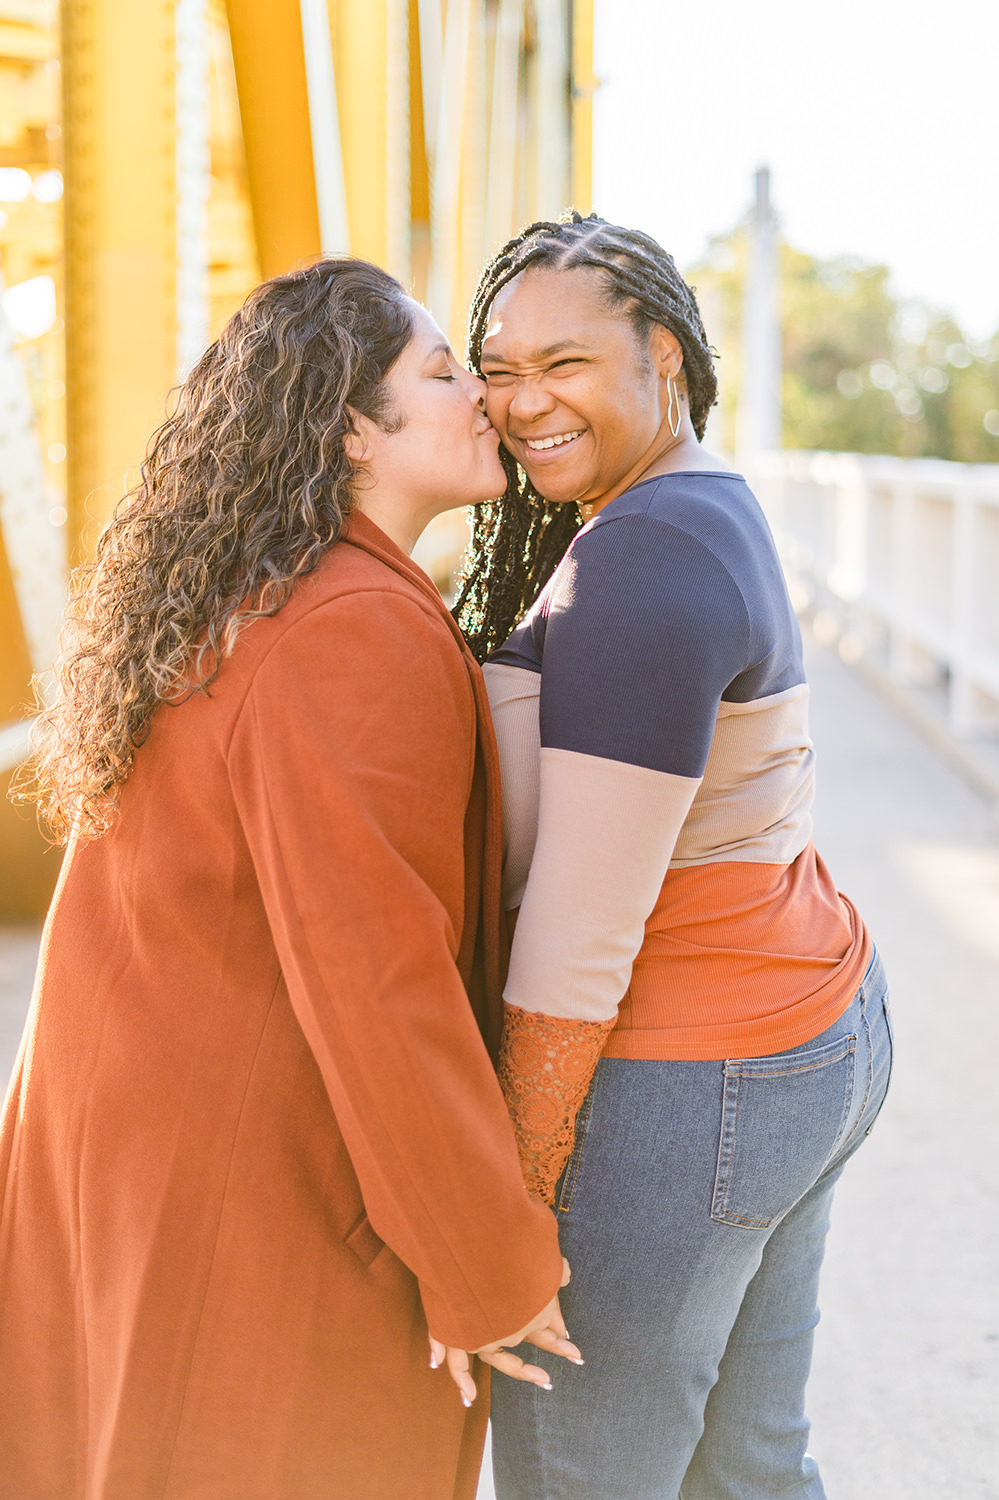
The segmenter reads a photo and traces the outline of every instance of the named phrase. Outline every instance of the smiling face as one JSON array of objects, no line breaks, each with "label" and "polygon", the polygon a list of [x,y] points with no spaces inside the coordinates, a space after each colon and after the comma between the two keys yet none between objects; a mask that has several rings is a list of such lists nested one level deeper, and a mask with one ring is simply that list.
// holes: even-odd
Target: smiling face
[{"label": "smiling face", "polygon": [[499,292],[492,305],[479,363],[487,382],[486,410],[503,441],[539,493],[552,502],[603,505],[639,477],[673,444],[667,421],[666,368],[675,379],[683,360],[676,339],[664,329],[655,329],[646,350],[622,311],[608,311],[597,271],[579,268],[560,272],[527,269]]}]

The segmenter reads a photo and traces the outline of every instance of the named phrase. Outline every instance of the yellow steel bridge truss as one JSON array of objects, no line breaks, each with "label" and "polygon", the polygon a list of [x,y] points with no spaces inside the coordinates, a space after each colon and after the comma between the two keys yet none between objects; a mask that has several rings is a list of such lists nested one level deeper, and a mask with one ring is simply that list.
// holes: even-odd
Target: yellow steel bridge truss
[{"label": "yellow steel bridge truss", "polygon": [[[0,792],[28,744],[24,719],[30,678],[52,663],[65,594],[66,566],[86,551],[163,414],[165,398],[255,282],[322,253],[352,252],[383,264],[427,302],[460,350],[466,305],[483,261],[521,222],[589,205],[593,0],[59,0],[0,0],[0,268],[5,286],[0,322]],[[0,917],[28,917],[44,906],[58,867],[30,821],[7,806],[0,803]]]}]

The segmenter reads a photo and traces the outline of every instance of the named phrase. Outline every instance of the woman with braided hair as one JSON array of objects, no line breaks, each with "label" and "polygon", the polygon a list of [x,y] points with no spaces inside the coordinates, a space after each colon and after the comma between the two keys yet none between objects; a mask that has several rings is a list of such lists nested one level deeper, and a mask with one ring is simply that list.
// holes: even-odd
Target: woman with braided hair
[{"label": "woman with braided hair", "polygon": [[487,267],[471,312],[471,359],[487,380],[487,412],[500,433],[508,485],[502,500],[477,511],[456,614],[485,670],[504,774],[505,907],[516,915],[499,1067],[528,1185],[553,1207],[573,1273],[564,1315],[588,1356],[548,1393],[504,1382],[494,1390],[494,1463],[500,1500],[820,1500],[823,1485],[806,1446],[803,1396],[817,1311],[817,1282],[834,1182],[876,1118],[887,1088],[891,1047],[884,973],[862,920],[834,885],[810,839],[814,776],[800,638],[767,524],[747,484],[699,446],[717,383],[696,300],[668,255],[649,237],[574,214],[566,222],[533,224]]}]

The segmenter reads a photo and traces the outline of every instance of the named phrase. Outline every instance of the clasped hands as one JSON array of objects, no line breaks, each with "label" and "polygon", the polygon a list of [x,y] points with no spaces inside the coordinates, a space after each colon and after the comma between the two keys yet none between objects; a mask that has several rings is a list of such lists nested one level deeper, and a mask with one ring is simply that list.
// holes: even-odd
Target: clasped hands
[{"label": "clasped hands", "polygon": [[[542,1368],[527,1363],[507,1347],[526,1342],[578,1365],[585,1363],[578,1348],[569,1341],[557,1294],[552,1300],[526,1327],[511,1335],[472,1351],[449,1347],[430,1336],[431,1368],[436,1369],[446,1365],[466,1407],[470,1407],[476,1398],[477,1388],[470,1370],[471,1354],[511,1378],[535,1384],[546,1391],[552,1389],[549,1375]],[[568,1262],[563,1258],[562,1288],[569,1283],[570,1273]]]}]

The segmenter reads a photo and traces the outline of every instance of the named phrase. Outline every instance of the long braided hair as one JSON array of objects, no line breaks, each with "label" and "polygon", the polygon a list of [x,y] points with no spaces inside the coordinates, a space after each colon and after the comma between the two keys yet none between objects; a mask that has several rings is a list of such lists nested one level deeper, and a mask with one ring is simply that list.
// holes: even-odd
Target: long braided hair
[{"label": "long braided hair", "polygon": [[[468,357],[472,368],[480,373],[480,358],[491,306],[499,291],[528,268],[554,272],[588,267],[600,273],[602,293],[610,310],[620,310],[634,330],[639,346],[644,349],[654,325],[662,325],[677,337],[683,356],[682,377],[694,430],[700,440],[717,393],[712,350],[707,340],[694,293],[679,273],[671,256],[651,237],[572,210],[560,222],[538,221],[505,244],[483,272],[471,306]],[[549,503],[534,488],[511,454],[501,446],[500,455],[509,483],[501,499],[473,511],[471,534],[458,582],[454,616],[480,662],[504,640],[547,582],[581,523],[575,505]]]},{"label": "long braided hair", "polygon": [[208,689],[243,629],[254,619],[275,614],[338,538],[354,502],[352,468],[343,446],[357,410],[390,431],[400,424],[385,378],[413,335],[412,317],[402,285],[379,268],[361,260],[327,259],[262,284],[249,296],[176,393],[172,412],[152,438],[137,487],[122,499],[96,543],[93,556],[74,576],[66,636],[56,671],[56,699],[40,714],[34,758],[23,775],[19,797],[36,801],[56,840],[103,835],[114,821],[117,797],[157,711]]}]

